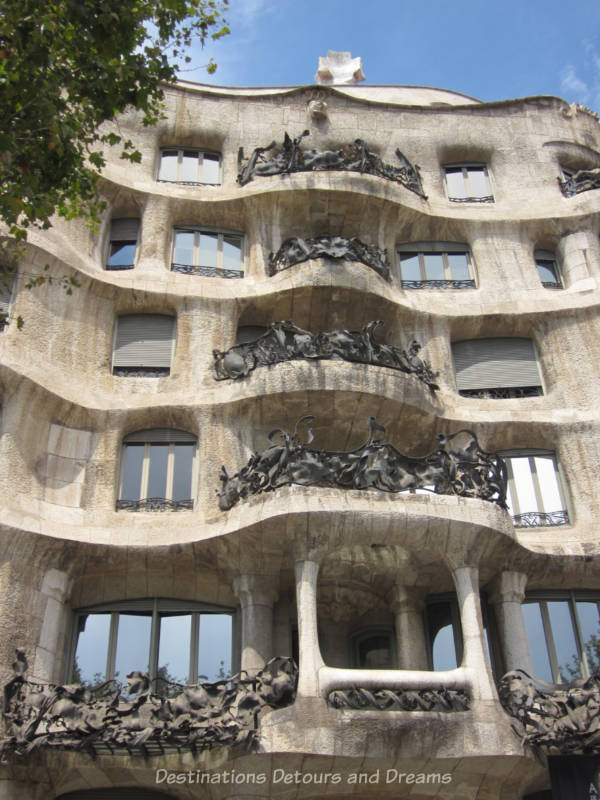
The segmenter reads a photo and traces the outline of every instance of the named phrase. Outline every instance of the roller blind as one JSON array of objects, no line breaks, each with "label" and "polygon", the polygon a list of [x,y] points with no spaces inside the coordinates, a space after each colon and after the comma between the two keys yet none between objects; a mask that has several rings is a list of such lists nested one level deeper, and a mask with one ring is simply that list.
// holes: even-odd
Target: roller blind
[{"label": "roller blind", "polygon": [[123,218],[121,219],[113,219],[111,223],[110,238],[111,241],[119,242],[126,241],[137,241],[139,226],[139,219],[135,218]]},{"label": "roller blind", "polygon": [[150,443],[154,444],[163,443],[187,443],[191,444],[196,443],[196,436],[188,432],[175,429],[167,429],[159,428],[157,429],[150,429],[134,432],[124,437],[124,443]]},{"label": "roller blind", "polygon": [[457,386],[459,390],[507,388],[541,386],[541,381],[532,340],[517,338],[495,338],[457,342],[452,345]]},{"label": "roller blind", "polygon": [[113,367],[155,367],[170,368],[172,355],[175,327],[175,318],[161,315],[136,314],[118,317],[116,336],[113,357]]},{"label": "roller blind", "polygon": [[14,279],[14,274],[5,272],[0,275],[0,314],[4,315],[8,314]]}]

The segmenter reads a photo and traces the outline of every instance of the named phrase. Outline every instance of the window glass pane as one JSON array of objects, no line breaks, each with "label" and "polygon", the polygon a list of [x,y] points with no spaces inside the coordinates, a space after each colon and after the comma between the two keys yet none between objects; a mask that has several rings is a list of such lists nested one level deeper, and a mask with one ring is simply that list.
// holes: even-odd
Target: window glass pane
[{"label": "window glass pane", "polygon": [[160,620],[160,632],[158,666],[157,677],[173,682],[187,684],[189,678],[190,656],[190,646],[192,615],[188,614],[162,616]]},{"label": "window glass pane", "polygon": [[166,492],[167,466],[169,446],[168,444],[154,444],[150,446],[150,458],[147,493],[146,491],[146,497],[151,498],[166,498]]},{"label": "window glass pane", "polygon": [[140,493],[142,468],[144,453],[144,444],[133,444],[124,446],[124,455],[121,499],[128,500],[140,500]]},{"label": "window glass pane", "polygon": [[220,184],[220,157],[216,154],[204,154],[203,158],[202,175],[202,183],[209,184]]},{"label": "window glass pane", "polygon": [[241,270],[241,237],[224,235],[223,238],[223,269]]},{"label": "window glass pane", "polygon": [[555,262],[546,260],[538,260],[536,262],[540,281],[545,282],[558,282],[557,274]]},{"label": "window glass pane", "polygon": [[446,168],[446,177],[448,192],[448,196],[452,198],[463,198],[467,197],[463,175],[462,168],[458,167],[456,168]]},{"label": "window glass pane", "polygon": [[590,674],[594,674],[600,671],[600,619],[597,602],[578,601],[576,605],[580,628],[583,639],[584,649]]},{"label": "window glass pane", "polygon": [[200,235],[200,245],[198,266],[217,267],[218,249],[218,234],[206,233],[202,232]]},{"label": "window glass pane", "polygon": [[418,281],[422,280],[421,272],[419,262],[419,257],[417,253],[411,254],[407,254],[400,255],[401,271],[401,280],[410,281]]},{"label": "window glass pane", "polygon": [[74,681],[94,686],[102,682],[105,678],[105,672],[109,640],[111,613],[93,614],[78,618],[85,628],[78,634],[73,672]]},{"label": "window glass pane", "polygon": [[553,679],[543,626],[541,612],[539,603],[535,602],[529,602],[522,605],[523,614],[527,633],[527,637],[535,674],[536,677],[553,683]]},{"label": "window glass pane", "polygon": [[191,481],[193,461],[195,450],[195,445],[179,445],[175,445],[174,471],[172,497],[173,500],[187,500],[192,499]]},{"label": "window glass pane", "polygon": [[181,168],[180,178],[180,182],[199,182],[198,173],[198,153],[195,151],[184,151]]},{"label": "window glass pane", "polygon": [[438,671],[454,669],[458,666],[452,624],[449,624],[440,629],[435,637],[433,644],[433,669]]},{"label": "window glass pane", "polygon": [[163,151],[161,158],[161,162],[159,174],[159,180],[170,181],[177,181],[177,172],[178,152],[175,150],[171,151]]},{"label": "window glass pane", "polygon": [[136,246],[136,242],[111,242],[110,250],[110,254],[108,262],[108,266],[128,266],[134,264]]},{"label": "window glass pane", "polygon": [[389,635],[379,634],[362,639],[358,644],[358,653],[359,667],[369,669],[389,669],[393,668],[391,642]]},{"label": "window glass pane", "polygon": [[469,270],[468,257],[466,253],[448,253],[448,258],[450,269],[450,277],[454,280],[468,280],[470,277]]},{"label": "window glass pane", "polygon": [[231,675],[232,616],[228,614],[200,614],[198,661],[199,680],[207,680],[211,681]]},{"label": "window glass pane", "polygon": [[445,278],[444,265],[442,253],[424,253],[425,269],[425,276],[427,280],[444,280]]},{"label": "window glass pane", "polygon": [[549,601],[547,605],[556,651],[561,680],[567,682],[581,675],[580,667],[571,615],[568,601]]},{"label": "window glass pane", "polygon": [[178,231],[176,234],[175,240],[174,263],[186,265],[193,265],[194,251],[194,231]]},{"label": "window glass pane", "polygon": [[474,168],[472,167],[468,169],[470,188],[470,196],[475,197],[483,197],[488,196],[491,194],[488,180],[485,168]]},{"label": "window glass pane", "polygon": [[151,613],[145,614],[133,614],[119,613],[119,620],[115,667],[115,676],[124,684],[127,674],[135,670],[139,670],[145,673],[149,673],[150,632],[151,634]]},{"label": "window glass pane", "polygon": [[[519,507],[519,513],[523,513],[540,510],[536,499],[529,457],[513,457],[510,459],[514,477],[514,488],[517,494]],[[509,505],[512,513],[516,513],[512,507],[512,501]]]},{"label": "window glass pane", "polygon": [[535,463],[542,496],[543,510],[547,512],[563,510],[564,506],[559,487],[555,461],[553,457],[549,456],[545,457],[539,456],[535,456]]}]

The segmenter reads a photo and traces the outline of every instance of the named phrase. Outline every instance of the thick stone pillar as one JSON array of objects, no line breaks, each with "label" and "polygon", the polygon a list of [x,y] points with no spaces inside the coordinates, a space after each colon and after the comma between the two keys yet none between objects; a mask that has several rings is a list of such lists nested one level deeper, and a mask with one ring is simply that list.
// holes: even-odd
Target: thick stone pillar
[{"label": "thick stone pillar", "polygon": [[299,669],[298,696],[318,696],[318,671],[324,664],[320,650],[318,638],[317,603],[317,583],[319,568],[319,561],[308,558],[298,558],[295,563],[297,614],[298,612]]},{"label": "thick stone pillar", "polygon": [[456,589],[461,620],[463,644],[463,657],[462,666],[468,668],[472,671],[476,699],[487,700],[498,700],[485,645],[485,637],[479,593],[479,569],[475,566],[460,565],[452,568],[452,574]]},{"label": "thick stone pillar", "polygon": [[262,668],[267,660],[273,657],[272,643],[273,639],[273,606],[279,594],[274,587],[274,577],[270,575],[245,574],[237,577],[234,583],[234,590],[240,601],[241,607],[241,669],[250,672],[255,672]]},{"label": "thick stone pillar", "polygon": [[396,584],[391,592],[390,605],[395,617],[395,624],[397,665],[399,669],[411,670],[429,670],[423,618],[424,600],[421,592],[417,589]]},{"label": "thick stone pillar", "polygon": [[526,574],[512,571],[504,571],[493,581],[490,599],[494,606],[502,648],[505,670],[521,669],[533,675],[533,666],[522,609],[522,602],[524,598],[527,579]]},{"label": "thick stone pillar", "polygon": [[576,287],[582,290],[595,288],[595,283],[590,279],[594,273],[598,272],[596,264],[600,255],[600,246],[597,235],[591,230],[581,231],[567,233],[561,239],[557,248],[557,252],[566,288]]}]

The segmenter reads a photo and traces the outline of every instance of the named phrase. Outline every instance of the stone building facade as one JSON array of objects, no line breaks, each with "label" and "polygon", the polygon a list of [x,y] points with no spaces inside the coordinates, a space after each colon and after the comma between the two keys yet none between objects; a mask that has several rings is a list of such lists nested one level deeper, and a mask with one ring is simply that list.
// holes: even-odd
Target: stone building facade
[{"label": "stone building facade", "polygon": [[[227,89],[183,82],[166,90],[166,115],[156,128],[143,128],[134,113],[119,119],[120,132],[134,141],[144,157],[135,167],[110,152],[101,187],[108,203],[98,231],[75,219],[32,234],[2,300],[11,321],[0,334],[0,472],[2,476],[0,670],[9,683],[12,662],[36,709],[30,729],[8,719],[0,797],[12,800],[131,798],[494,798],[549,797],[548,755],[564,751],[536,743],[499,702],[498,682],[505,672],[519,669],[554,684],[588,678],[597,668],[600,590],[598,382],[600,234],[600,127],[593,113],[550,96],[484,103],[458,93],[427,88],[318,85],[295,88]],[[218,681],[241,670],[248,681],[274,656],[300,660],[296,696],[260,709],[253,735],[231,742],[220,728],[205,748],[189,707],[179,744],[165,743],[165,724],[147,709],[128,716],[113,697],[110,714],[137,736],[103,740],[106,720],[77,717],[76,709],[93,702],[67,688],[77,680],[92,685],[139,669],[155,681]],[[28,292],[25,284],[47,266],[53,281]],[[82,285],[67,297],[60,279],[73,274]]]}]

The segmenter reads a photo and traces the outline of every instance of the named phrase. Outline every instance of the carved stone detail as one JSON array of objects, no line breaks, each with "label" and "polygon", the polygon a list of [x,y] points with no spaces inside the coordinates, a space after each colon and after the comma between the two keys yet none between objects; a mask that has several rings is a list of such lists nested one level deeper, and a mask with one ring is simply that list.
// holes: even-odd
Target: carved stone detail
[{"label": "carved stone detail", "polygon": [[565,179],[558,178],[558,182],[562,193],[567,197],[571,197],[579,193],[600,188],[600,167],[597,168],[583,169],[577,171]]},{"label": "carved stone detail", "polygon": [[518,732],[528,744],[542,747],[551,754],[600,753],[600,675],[595,675],[586,680],[576,680],[569,684],[553,684],[534,679],[522,670],[514,670],[504,675],[499,686],[499,697],[506,711],[519,722]]},{"label": "carved stone detail", "polygon": [[349,238],[336,235],[328,235],[308,239],[298,238],[290,238],[283,242],[278,251],[269,255],[268,272],[271,276],[292,266],[312,259],[327,258],[352,262],[360,262],[371,268],[387,281],[390,282],[390,268],[387,256],[387,251],[364,243],[356,237]]},{"label": "carved stone detail", "polygon": [[433,391],[439,388],[435,382],[437,374],[433,372],[429,363],[418,356],[421,346],[414,340],[406,350],[397,347],[376,342],[374,335],[376,328],[385,323],[380,320],[370,322],[360,331],[335,331],[313,334],[298,327],[291,321],[272,322],[268,331],[254,341],[236,345],[226,351],[213,350],[214,360],[214,375],[216,380],[240,379],[245,377],[256,368],[293,360],[315,360],[336,359],[391,368],[417,377]]},{"label": "carved stone detail", "polygon": [[277,145],[275,141],[266,146],[256,147],[246,162],[243,147],[238,150],[238,183],[243,186],[254,178],[296,172],[340,170],[374,175],[400,184],[424,199],[428,199],[423,190],[419,167],[412,164],[397,148],[395,152],[401,166],[386,165],[379,155],[368,150],[366,143],[361,139],[357,139],[351,144],[344,145],[337,150],[301,149],[300,145],[303,138],[310,135],[310,131],[306,130],[293,140],[286,131],[282,145]]},{"label": "carved stone detail", "polygon": [[[230,510],[240,499],[287,485],[318,486],[333,486],[350,489],[373,489],[393,493],[421,489],[440,494],[457,495],[485,499],[506,508],[506,465],[501,457],[481,450],[474,432],[463,430],[449,436],[439,435],[440,445],[435,452],[422,458],[406,457],[391,444],[382,442],[378,436],[385,433],[385,428],[377,423],[374,417],[369,417],[369,437],[366,443],[350,452],[317,450],[308,447],[313,438],[311,427],[314,416],[306,416],[297,421],[292,435],[280,429],[272,430],[268,437],[273,444],[261,453],[253,454],[245,467],[232,476],[224,465],[221,469],[222,488],[218,492],[220,510]],[[299,433],[301,425],[306,429],[306,443],[301,443]]]},{"label": "carved stone detail", "polygon": [[453,691],[445,689],[412,690],[404,689],[393,690],[389,689],[382,689],[372,690],[359,687],[346,690],[335,690],[328,695],[328,702],[332,707],[340,709],[369,710],[396,711],[418,711],[447,713],[468,711],[470,706],[470,698],[461,690]]},{"label": "carved stone detail", "polygon": [[24,756],[40,747],[54,747],[101,752],[121,749],[151,755],[170,748],[200,750],[217,745],[232,745],[252,739],[258,727],[258,712],[266,708],[278,708],[294,703],[298,670],[290,658],[273,658],[252,678],[243,673],[216,682],[185,686],[161,680],[161,694],[157,693],[147,675],[136,671],[127,676],[127,689],[123,698],[119,683],[112,680],[94,688],[79,684],[61,685],[35,683],[24,678],[28,663],[22,651],[18,651],[14,666],[15,676],[4,688],[4,714],[7,736],[0,744],[0,753],[15,752]]}]

